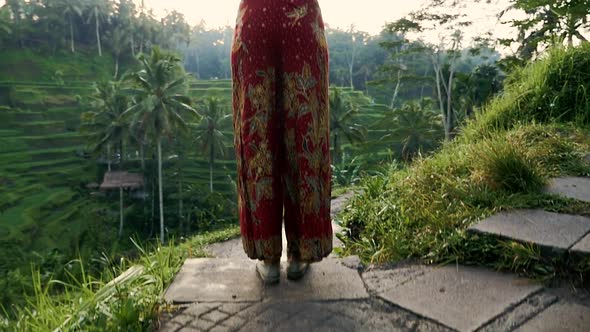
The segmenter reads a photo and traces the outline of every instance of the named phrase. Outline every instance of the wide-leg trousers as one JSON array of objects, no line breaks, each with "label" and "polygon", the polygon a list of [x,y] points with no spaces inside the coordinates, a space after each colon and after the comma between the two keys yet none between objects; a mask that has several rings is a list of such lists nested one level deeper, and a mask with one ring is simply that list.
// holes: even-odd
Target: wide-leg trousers
[{"label": "wide-leg trousers", "polygon": [[333,235],[330,216],[331,184],[329,90],[328,50],[321,13],[317,0],[243,0],[240,4],[233,43],[231,61],[233,85],[233,120],[238,176],[237,180],[239,215],[243,246],[246,253],[251,259],[272,260],[280,258],[282,250],[281,231],[284,220],[290,258],[311,262],[319,261],[331,252]]}]

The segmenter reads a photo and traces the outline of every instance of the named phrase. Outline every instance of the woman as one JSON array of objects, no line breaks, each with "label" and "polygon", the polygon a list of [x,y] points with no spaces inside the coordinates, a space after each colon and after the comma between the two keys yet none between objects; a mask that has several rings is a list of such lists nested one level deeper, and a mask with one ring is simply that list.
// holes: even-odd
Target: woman
[{"label": "woman", "polygon": [[279,282],[282,245],[281,234],[283,217],[285,222],[288,260],[287,277],[295,281],[304,275],[310,263],[320,261],[331,252],[333,235],[330,217],[331,171],[329,143],[329,88],[328,51],[321,12],[317,0],[241,0],[232,48],[233,104],[235,141],[238,175],[238,203],[243,247],[250,258],[259,260],[256,270],[265,283]]}]

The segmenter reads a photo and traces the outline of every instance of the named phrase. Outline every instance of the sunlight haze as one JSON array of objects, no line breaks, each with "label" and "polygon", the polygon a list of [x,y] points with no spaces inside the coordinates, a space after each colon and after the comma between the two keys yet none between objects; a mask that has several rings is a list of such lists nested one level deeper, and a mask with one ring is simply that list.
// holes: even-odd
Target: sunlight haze
[{"label": "sunlight haze", "polygon": [[[410,12],[418,9],[424,4],[425,0],[408,1],[404,0],[364,0],[360,1],[346,0],[319,0],[325,22],[332,28],[348,28],[353,23],[358,30],[368,32],[374,35],[379,33],[386,22],[390,22],[401,18]],[[168,0],[164,1],[158,0],[146,0],[145,3],[148,8],[153,8],[156,15],[163,16],[168,11],[176,10],[184,14],[189,23],[195,24],[204,20],[209,28],[228,25],[233,26],[240,0]],[[487,30],[506,30],[497,21],[495,15],[498,11],[489,11],[490,7],[495,8],[506,8],[508,0],[500,0],[495,4],[489,5],[481,4],[474,8],[465,9],[479,28]]]}]

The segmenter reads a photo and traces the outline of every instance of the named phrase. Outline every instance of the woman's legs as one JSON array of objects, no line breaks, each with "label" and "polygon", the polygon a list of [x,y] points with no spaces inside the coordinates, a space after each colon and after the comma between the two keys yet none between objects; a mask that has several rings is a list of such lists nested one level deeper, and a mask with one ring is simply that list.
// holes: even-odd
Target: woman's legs
[{"label": "woman's legs", "polygon": [[332,232],[330,214],[330,176],[328,70],[328,51],[319,7],[316,0],[244,0],[240,7],[232,51],[233,100],[235,143],[238,171],[238,195],[241,231],[245,251],[250,258],[275,262],[281,255],[281,222],[284,216],[290,258],[297,261],[314,262],[326,257],[332,250]]},{"label": "woman's legs", "polygon": [[288,243],[288,254],[293,261],[318,262],[332,251],[332,231],[330,213],[331,179],[329,136],[328,50],[324,33],[320,9],[316,0],[295,0],[290,2],[285,2],[280,13],[284,20],[281,33],[282,106],[285,118],[284,123],[285,129],[283,135],[287,166],[284,174],[285,200],[285,226]]},{"label": "woman's legs", "polygon": [[282,249],[281,224],[283,211],[281,171],[281,148],[282,134],[280,130],[280,112],[277,112],[277,86],[279,61],[276,43],[276,32],[272,19],[264,8],[265,0],[242,1],[239,13],[232,52],[233,103],[235,143],[238,171],[238,196],[241,231],[244,248],[248,256],[253,259],[272,261],[280,259]]}]

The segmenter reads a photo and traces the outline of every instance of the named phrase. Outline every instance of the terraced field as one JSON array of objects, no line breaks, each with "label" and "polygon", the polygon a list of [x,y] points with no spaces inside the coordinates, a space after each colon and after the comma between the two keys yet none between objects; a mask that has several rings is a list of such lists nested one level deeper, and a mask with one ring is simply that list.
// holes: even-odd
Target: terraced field
[{"label": "terraced field", "polygon": [[[31,250],[48,250],[52,248],[75,247],[76,243],[64,241],[64,234],[79,234],[84,231],[83,212],[98,204],[88,193],[85,185],[91,182],[99,182],[105,167],[93,161],[82,158],[87,138],[78,132],[80,114],[85,111],[82,100],[93,91],[89,82],[74,82],[66,87],[50,83],[18,82],[0,82],[0,87],[11,87],[11,106],[0,106],[0,245],[16,241]],[[385,116],[386,106],[373,104],[360,92],[345,89],[345,93],[358,100],[362,105],[359,121],[369,127],[369,139],[366,145],[355,147],[346,144],[342,147],[351,155],[363,155],[364,161],[382,160],[387,154],[387,149],[392,143],[379,140],[384,131],[374,129],[374,124]],[[230,127],[224,130],[226,138],[226,158],[215,161],[213,182],[215,190],[229,196],[234,194],[235,159],[233,160],[233,134]],[[185,163],[184,182],[207,191],[209,184],[209,165],[196,148]],[[227,80],[193,82],[190,87],[190,95],[199,101],[211,96],[220,97],[227,101],[226,108],[228,112],[231,98],[231,81]],[[167,193],[175,192],[176,184],[173,164],[165,163],[164,173]],[[127,156],[127,170],[136,171],[140,161]],[[108,215],[113,215],[113,224],[103,226],[116,232],[116,207],[112,206]]]},{"label": "terraced field", "polygon": [[[26,251],[31,250],[47,251],[56,248],[76,247],[79,243],[73,243],[69,238],[76,239],[84,229],[83,212],[99,204],[88,193],[85,184],[99,181],[105,166],[83,158],[87,138],[78,131],[81,113],[85,110],[81,101],[92,92],[91,82],[74,82],[66,87],[50,83],[18,82],[0,82],[0,88],[10,88],[11,105],[0,106],[0,248],[17,243]],[[186,164],[191,166],[184,172],[184,182],[207,189],[209,182],[209,165],[196,151]],[[226,194],[233,192],[233,183],[226,177],[234,172],[235,162],[230,159],[234,154],[228,153],[229,160],[220,160],[215,163],[214,188]],[[191,94],[200,98],[211,96],[227,97],[230,93],[231,82],[199,82],[192,85]],[[173,191],[173,171],[164,169],[164,174],[168,178],[169,190]],[[231,132],[228,132],[227,143],[230,153],[232,140]],[[128,158],[129,165],[139,165],[132,158]],[[113,227],[117,223],[114,216]]]}]

